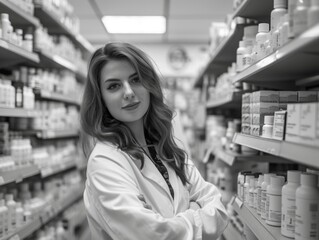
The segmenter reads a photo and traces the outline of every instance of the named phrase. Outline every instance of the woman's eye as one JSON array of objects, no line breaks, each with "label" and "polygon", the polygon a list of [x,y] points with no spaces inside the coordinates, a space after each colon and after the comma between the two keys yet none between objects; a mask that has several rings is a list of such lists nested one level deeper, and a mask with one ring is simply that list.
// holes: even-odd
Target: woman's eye
[{"label": "woman's eye", "polygon": [[120,87],[120,85],[116,83],[117,84],[110,84],[108,87],[107,85],[107,90],[115,90]]},{"label": "woman's eye", "polygon": [[134,78],[130,81],[133,83],[139,83],[140,81],[141,80],[137,77]]}]

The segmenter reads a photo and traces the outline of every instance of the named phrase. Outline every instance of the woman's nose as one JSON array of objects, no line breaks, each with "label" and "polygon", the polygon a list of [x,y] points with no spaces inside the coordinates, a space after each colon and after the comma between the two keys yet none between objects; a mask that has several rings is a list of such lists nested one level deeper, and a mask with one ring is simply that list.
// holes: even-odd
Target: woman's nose
[{"label": "woman's nose", "polygon": [[124,98],[125,100],[129,100],[133,98],[134,98],[135,94],[130,85],[128,82],[124,82]]}]

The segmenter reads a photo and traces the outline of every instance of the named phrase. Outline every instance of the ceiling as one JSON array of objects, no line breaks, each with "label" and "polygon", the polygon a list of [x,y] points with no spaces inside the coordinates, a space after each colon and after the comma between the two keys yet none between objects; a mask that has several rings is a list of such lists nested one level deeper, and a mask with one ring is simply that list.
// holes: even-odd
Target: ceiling
[{"label": "ceiling", "polygon": [[[232,13],[232,6],[233,0],[141,0],[68,0],[74,7],[74,13],[80,20],[80,34],[95,46],[104,44],[109,41],[123,41],[142,44],[147,43],[165,44],[176,43],[203,43],[208,44],[209,40],[209,29],[211,22],[221,21],[225,21],[227,14]],[[166,16],[167,22],[167,30],[165,34],[161,35],[154,34],[150,35],[140,34],[142,35],[134,34],[130,35],[124,34],[109,34],[105,29],[100,18],[105,15],[112,15],[119,16],[124,15],[133,16],[146,15],[150,16],[157,15],[161,15]]]}]

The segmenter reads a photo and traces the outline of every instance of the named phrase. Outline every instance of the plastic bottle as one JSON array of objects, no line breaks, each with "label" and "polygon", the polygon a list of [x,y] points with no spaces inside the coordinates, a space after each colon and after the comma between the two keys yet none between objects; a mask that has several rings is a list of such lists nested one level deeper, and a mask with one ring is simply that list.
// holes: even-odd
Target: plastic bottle
[{"label": "plastic bottle", "polygon": [[308,10],[308,17],[307,21],[308,27],[309,28],[313,26],[317,23],[319,23],[319,0],[311,0],[311,5],[309,9]]},{"label": "plastic bottle", "polygon": [[25,203],[24,206],[23,219],[24,217],[24,223],[30,223],[28,222],[32,221],[32,213],[30,209],[30,205],[29,203]]},{"label": "plastic bottle", "polygon": [[256,208],[257,210],[257,214],[260,215],[261,213],[261,189],[262,191],[261,186],[264,180],[264,175],[259,175],[257,186],[257,204]]},{"label": "plastic bottle", "polygon": [[5,197],[6,201],[6,205],[8,208],[8,232],[11,232],[15,230],[16,226],[16,203],[13,198],[13,194],[6,194]]},{"label": "plastic bottle", "polygon": [[285,179],[283,176],[272,176],[270,179],[270,185],[267,186],[267,195],[266,212],[268,208],[268,213],[266,217],[266,222],[268,225],[275,226],[281,226],[281,216],[282,190],[282,186],[284,185]]},{"label": "plastic bottle", "polygon": [[280,46],[282,46],[286,44],[289,38],[289,18],[288,14],[287,15],[286,13],[282,19],[282,25],[280,29],[279,30],[279,42]]},{"label": "plastic bottle", "polygon": [[23,204],[28,203],[29,203],[29,202],[31,198],[31,192],[29,190],[29,184],[27,182],[23,182],[23,184],[22,182],[19,188],[19,198]]},{"label": "plastic bottle", "polygon": [[318,226],[319,222],[319,191],[317,187],[318,176],[310,173],[301,173],[301,186],[298,187],[296,191],[296,204],[295,227],[295,240],[315,240],[319,238]]},{"label": "plastic bottle", "polygon": [[306,30],[308,25],[307,21],[308,17],[307,17],[309,6],[310,8],[310,0],[298,0],[297,3],[296,7],[294,11],[293,27],[294,35],[295,36],[299,35],[301,33]]},{"label": "plastic bottle", "polygon": [[280,19],[280,17],[285,16],[283,15],[287,13],[287,0],[274,0],[274,8],[271,12],[270,28],[271,32],[275,31],[277,29]]},{"label": "plastic bottle", "polygon": [[241,171],[243,172],[239,172],[237,180],[237,194],[239,199],[242,200],[243,200],[243,193],[242,193],[245,175],[249,173],[251,173],[251,171]]},{"label": "plastic bottle", "polygon": [[8,213],[8,209],[5,204],[5,202],[3,198],[1,198],[0,201],[0,238],[2,238],[6,233],[7,227]]},{"label": "plastic bottle", "polygon": [[254,208],[254,196],[255,184],[255,180],[256,182],[255,178],[251,178],[249,184],[249,192],[248,205],[252,208]]},{"label": "plastic bottle", "polygon": [[266,48],[265,43],[267,39],[267,34],[269,31],[269,24],[267,23],[260,23],[258,26],[258,32],[256,36],[256,40],[257,54],[257,60],[259,60],[265,57],[266,53]]},{"label": "plastic bottle", "polygon": [[2,34],[2,38],[7,41],[10,39],[10,29],[11,23],[9,19],[9,15],[6,13],[1,13],[1,22]]},{"label": "plastic bottle", "polygon": [[237,48],[236,55],[236,60],[237,72],[239,72],[243,70],[243,57],[246,51],[245,45],[244,41],[240,41],[239,43],[239,47]]},{"label": "plastic bottle", "polygon": [[308,168],[307,167],[306,172],[314,174],[318,176],[318,189],[319,187],[319,170],[316,170]]},{"label": "plastic bottle", "polygon": [[22,227],[24,223],[24,210],[23,210],[21,202],[17,202],[16,205],[16,226],[18,229]]},{"label": "plastic bottle", "polygon": [[288,24],[289,22],[288,27],[288,37],[291,38],[289,39],[294,38],[294,25],[293,27],[294,21],[294,12],[297,4],[297,0],[288,0]]},{"label": "plastic bottle", "polygon": [[267,192],[267,187],[270,183],[270,178],[271,176],[275,176],[275,174],[271,173],[266,173],[268,174],[264,174],[264,181],[262,182],[261,189],[261,217],[262,219],[266,219],[266,209],[267,195],[266,190]]},{"label": "plastic bottle", "polygon": [[282,212],[281,233],[282,235],[290,238],[294,238],[295,218],[295,213],[296,205],[295,200],[296,194],[296,190],[300,185],[300,178],[301,172],[299,171],[295,171],[291,170],[287,172],[287,183],[283,186],[282,191]]},{"label": "plastic bottle", "polygon": [[244,187],[243,202],[248,205],[249,203],[249,189],[250,179],[254,179],[254,176],[252,175],[246,175],[245,180]]},{"label": "plastic bottle", "polygon": [[273,129],[274,117],[275,116],[264,116],[264,124],[262,128],[262,137],[267,138],[272,138]]}]

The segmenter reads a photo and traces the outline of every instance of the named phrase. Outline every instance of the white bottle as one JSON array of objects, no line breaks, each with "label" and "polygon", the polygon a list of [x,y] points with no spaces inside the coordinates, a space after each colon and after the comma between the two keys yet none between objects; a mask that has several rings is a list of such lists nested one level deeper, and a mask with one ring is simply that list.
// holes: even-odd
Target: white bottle
[{"label": "white bottle", "polygon": [[319,170],[316,170],[308,168],[307,167],[306,172],[314,174],[318,176],[318,189],[319,187]]},{"label": "white bottle", "polygon": [[257,204],[256,208],[257,210],[257,214],[260,215],[261,213],[261,186],[264,180],[264,175],[259,175],[257,186]]},{"label": "white bottle", "polygon": [[282,235],[290,238],[294,238],[295,218],[295,212],[296,206],[295,202],[296,190],[300,185],[300,176],[301,172],[299,171],[293,171],[291,170],[287,172],[287,183],[283,186],[282,191],[282,208],[281,229],[281,233]]},{"label": "white bottle", "polygon": [[278,28],[279,20],[280,22],[280,17],[285,16],[283,15],[287,13],[287,0],[274,0],[274,8],[271,13],[271,18],[270,22],[271,32],[273,32]]},{"label": "white bottle", "polygon": [[241,72],[243,69],[243,57],[246,51],[245,45],[244,41],[240,41],[239,43],[239,47],[237,48],[236,55],[236,60],[237,72]]},{"label": "white bottle", "polygon": [[24,208],[23,210],[21,202],[17,202],[16,205],[16,225],[17,229],[21,228],[23,226],[24,222]]},{"label": "white bottle", "polygon": [[249,189],[250,179],[254,179],[254,175],[246,175],[244,186],[244,196],[243,201],[248,207],[249,203]]},{"label": "white bottle", "polygon": [[269,31],[269,24],[267,23],[260,23],[258,26],[258,32],[256,36],[257,55],[257,61],[265,57],[266,53],[266,48],[265,44],[267,40],[267,34]]},{"label": "white bottle", "polygon": [[311,0],[311,5],[309,9],[308,10],[308,21],[307,19],[308,28],[312,27],[313,26],[317,23],[319,23],[319,1],[317,0]]},{"label": "white bottle", "polygon": [[272,176],[270,179],[270,185],[267,186],[267,195],[266,212],[268,208],[268,213],[266,217],[266,222],[268,225],[275,226],[281,226],[281,216],[282,188],[285,182],[285,178],[282,176]]},{"label": "white bottle", "polygon": [[288,14],[285,14],[282,21],[282,25],[279,31],[279,42],[280,46],[283,46],[284,45],[288,42],[289,38],[289,18]]},{"label": "white bottle", "polygon": [[5,235],[6,235],[7,228],[8,214],[8,209],[5,205],[5,203],[4,199],[0,199],[0,238],[1,238]]},{"label": "white bottle", "polygon": [[275,116],[264,116],[264,124],[262,128],[262,137],[267,138],[272,138],[273,129],[274,117]]},{"label": "white bottle", "polygon": [[297,3],[297,5],[294,11],[293,27],[294,35],[295,36],[299,35],[301,33],[306,30],[308,25],[307,21],[308,17],[307,17],[309,6],[310,8],[310,0],[298,0]]},{"label": "white bottle", "polygon": [[11,232],[15,230],[16,226],[16,203],[13,199],[13,194],[6,194],[5,197],[6,201],[6,205],[8,208],[8,232]]},{"label": "white bottle", "polygon": [[294,12],[297,4],[297,0],[288,0],[288,20],[289,24],[288,31],[288,37],[291,38],[289,39],[294,38],[294,29],[293,31],[294,27],[293,25],[294,23]]},{"label": "white bottle", "polygon": [[11,36],[10,35],[10,29],[11,23],[9,19],[9,15],[6,13],[1,13],[1,22],[2,34],[2,38],[7,41],[9,40]]},{"label": "white bottle", "polygon": [[317,175],[309,173],[301,173],[301,186],[297,188],[296,193],[296,204],[295,227],[295,240],[317,240],[319,237],[318,227],[319,221],[319,191],[317,187]]},{"label": "white bottle", "polygon": [[249,207],[254,208],[254,196],[255,184],[255,180],[256,182],[255,178],[251,178],[249,184],[249,194],[248,203]]},{"label": "white bottle", "polygon": [[266,219],[266,211],[267,193],[267,187],[270,183],[270,178],[271,176],[275,176],[275,174],[271,173],[266,173],[268,174],[264,174],[264,181],[262,182],[261,189],[261,217],[262,219]]},{"label": "white bottle", "polygon": [[28,222],[32,221],[32,213],[30,209],[31,209],[30,205],[29,203],[25,203],[24,206],[24,210],[23,214],[24,218],[24,223],[30,223]]}]

